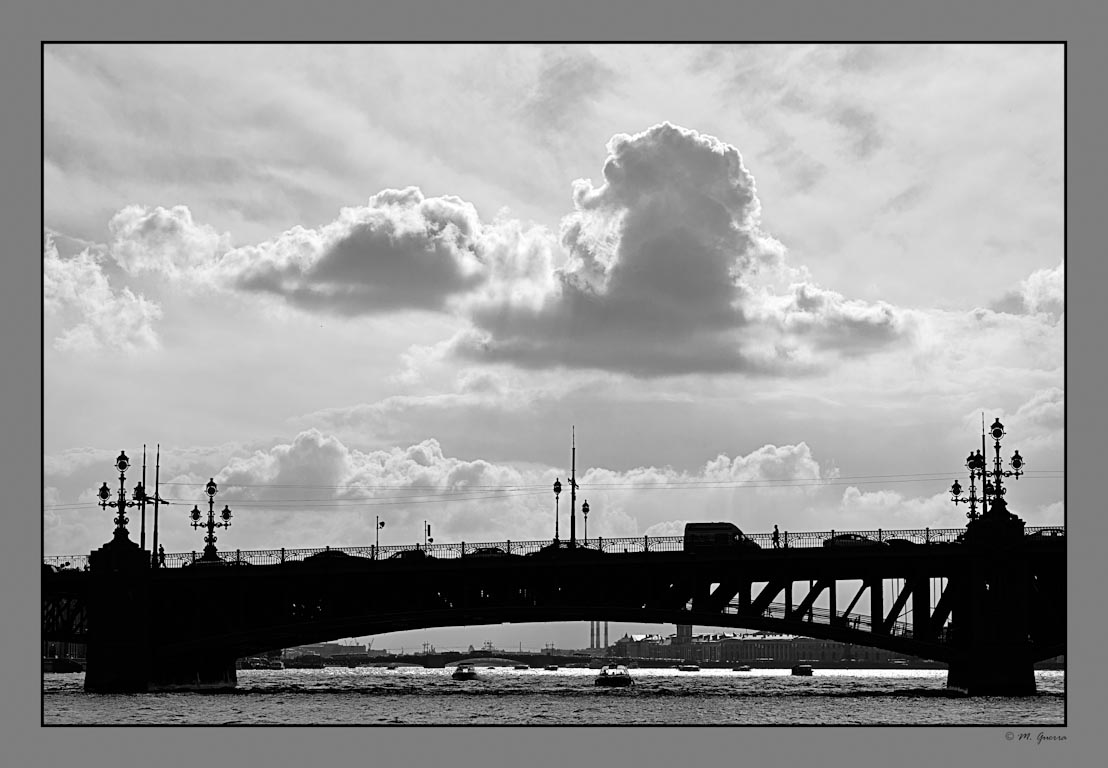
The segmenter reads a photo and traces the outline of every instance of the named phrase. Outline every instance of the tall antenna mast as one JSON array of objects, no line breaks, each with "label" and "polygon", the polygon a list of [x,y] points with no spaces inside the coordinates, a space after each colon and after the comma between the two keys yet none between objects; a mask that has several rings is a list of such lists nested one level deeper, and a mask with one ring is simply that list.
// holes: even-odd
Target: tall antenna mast
[{"label": "tall antenna mast", "polygon": [[575,426],[571,426],[572,453],[571,454],[571,478],[570,482],[571,492],[571,547],[575,547],[575,492],[577,488],[577,484],[575,480]]},{"label": "tall antenna mast", "polygon": [[160,444],[157,444],[156,462],[155,485],[154,508],[152,542],[152,551],[155,567],[161,566],[158,557],[158,507],[160,499],[159,486],[160,460]]},{"label": "tall antenna mast", "polygon": [[141,483],[142,491],[139,499],[140,509],[140,548],[145,550],[145,501],[146,495],[145,491],[146,487],[146,444],[143,444],[143,458],[142,479]]}]

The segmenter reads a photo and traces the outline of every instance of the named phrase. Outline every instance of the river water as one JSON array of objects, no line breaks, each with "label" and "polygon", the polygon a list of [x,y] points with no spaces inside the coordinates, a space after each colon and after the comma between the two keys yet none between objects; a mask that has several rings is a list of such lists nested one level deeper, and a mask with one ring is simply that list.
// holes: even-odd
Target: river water
[{"label": "river water", "polygon": [[335,668],[238,671],[238,689],[220,693],[157,693],[126,695],[87,694],[83,689],[84,673],[43,674],[43,722],[47,725],[131,724],[440,725],[473,724],[519,725],[586,724],[623,725],[648,724],[693,725],[1065,725],[1065,672],[1036,671],[1037,694],[1026,697],[961,697],[945,690],[946,670],[816,670],[812,677],[794,677],[786,670],[766,669],[738,672],[729,669],[682,672],[675,669],[632,669],[635,685],[622,689],[600,688],[592,684],[597,672],[589,669],[517,670],[507,667],[479,669],[477,680],[454,681],[450,669]]}]

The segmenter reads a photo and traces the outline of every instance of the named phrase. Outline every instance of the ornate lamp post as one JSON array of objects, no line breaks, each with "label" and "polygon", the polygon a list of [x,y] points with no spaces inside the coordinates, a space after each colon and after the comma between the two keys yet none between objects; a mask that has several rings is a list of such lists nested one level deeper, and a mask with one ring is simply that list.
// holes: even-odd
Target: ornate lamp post
[{"label": "ornate lamp post", "polygon": [[379,532],[385,525],[385,521],[380,520],[380,516],[376,516],[376,526],[375,535],[376,535],[374,551],[374,559],[377,559],[377,557],[379,546]]},{"label": "ornate lamp post", "polygon": [[[984,490],[985,484],[984,480],[985,458],[979,450],[975,455],[972,451],[967,458],[965,465],[969,471],[970,485],[970,494],[968,498],[959,498],[962,488],[956,479],[951,488],[953,504],[966,503],[970,505],[967,516],[971,521],[978,519],[977,505],[979,501],[984,507]],[[979,498],[976,494],[976,478],[979,474],[982,479],[982,486],[983,496]]]},{"label": "ornate lamp post", "polygon": [[[1000,439],[1006,434],[1002,424],[997,418],[989,429],[989,434],[994,440],[995,457],[992,470],[988,470],[985,452],[986,435],[982,433],[982,449],[969,455],[966,461],[966,466],[970,472],[970,494],[968,498],[959,498],[962,488],[956,479],[951,489],[953,503],[970,503],[970,509],[967,515],[972,523],[980,519],[1006,523],[1008,517],[1006,503],[1003,498],[1007,490],[1003,486],[1003,478],[1010,477],[1017,478],[1023,474],[1024,461],[1017,449],[1010,460],[1011,470],[1004,470],[1001,455]],[[982,497],[976,497],[976,477],[981,479]],[[981,502],[981,514],[977,512],[977,503]]]},{"label": "ornate lamp post", "polygon": [[990,427],[989,435],[994,439],[995,456],[993,469],[990,473],[994,479],[991,485],[986,485],[987,495],[993,495],[993,500],[986,514],[992,516],[1004,516],[1007,512],[1006,503],[1003,498],[1006,491],[1002,484],[1003,477],[1013,477],[1017,478],[1023,474],[1024,461],[1017,449],[1010,460],[1011,471],[1003,470],[1000,440],[1006,433],[998,417]]},{"label": "ornate lamp post", "polygon": [[122,543],[135,544],[130,541],[126,524],[130,521],[126,514],[126,509],[139,503],[138,499],[144,495],[141,484],[135,489],[135,500],[128,501],[126,497],[125,484],[125,473],[130,465],[129,460],[124,451],[121,452],[115,463],[115,467],[120,471],[119,480],[120,484],[117,501],[109,501],[112,492],[105,481],[98,492],[99,504],[102,508],[114,507],[117,511],[117,515],[114,519],[116,526],[114,533],[113,543]]},{"label": "ornate lamp post", "polygon": [[585,500],[582,505],[582,509],[584,525],[584,541],[586,548],[588,543],[587,530],[587,519],[589,511],[589,506],[587,500]]},{"label": "ornate lamp post", "polygon": [[561,480],[556,478],[553,488],[555,496],[556,502],[555,532],[554,539],[556,543],[559,539],[559,515],[558,506],[559,498],[562,488],[560,481]]},{"label": "ornate lamp post", "polygon": [[217,538],[214,533],[214,529],[218,527],[229,528],[232,515],[231,511],[226,504],[220,515],[223,522],[215,523],[214,506],[214,497],[218,491],[217,485],[212,477],[204,489],[209,499],[209,509],[206,523],[200,522],[202,513],[195,504],[190,514],[193,529],[204,527],[208,530],[205,539],[206,545],[201,560],[203,562],[220,562],[215,545]]}]

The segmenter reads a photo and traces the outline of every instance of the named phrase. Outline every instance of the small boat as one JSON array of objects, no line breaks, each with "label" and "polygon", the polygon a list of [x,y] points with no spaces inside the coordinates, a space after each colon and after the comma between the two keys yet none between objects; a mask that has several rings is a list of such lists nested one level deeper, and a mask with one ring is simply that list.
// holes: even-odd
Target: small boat
[{"label": "small boat", "polygon": [[548,665],[544,667],[545,672],[546,671],[558,671],[559,668],[558,665],[555,665],[551,664],[553,665]]},{"label": "small boat", "polygon": [[679,671],[694,672],[700,672],[700,667],[695,664],[684,664],[676,666]]},{"label": "small boat", "polygon": [[529,670],[530,666],[526,664],[517,664],[513,666],[514,671],[515,670]]},{"label": "small boat", "polygon": [[385,668],[388,670],[394,670],[398,669],[399,665],[397,664],[390,664]]},{"label": "small boat", "polygon": [[791,669],[791,674],[795,676],[812,676],[813,672],[812,666],[807,664],[796,664]]},{"label": "small boat", "polygon": [[745,665],[741,665],[732,669],[732,671],[741,672],[748,672],[752,670],[751,666]]},{"label": "small boat", "polygon": [[459,663],[452,674],[452,678],[456,680],[468,680],[475,679],[477,675],[475,665],[464,663]]},{"label": "small boat", "polygon": [[282,670],[285,668],[283,662],[279,660],[269,660],[267,663],[267,668],[271,670]]},{"label": "small boat", "polygon": [[633,681],[626,667],[622,666],[606,666],[601,669],[600,674],[594,679],[594,684],[598,686],[613,687],[624,687],[633,685]]}]

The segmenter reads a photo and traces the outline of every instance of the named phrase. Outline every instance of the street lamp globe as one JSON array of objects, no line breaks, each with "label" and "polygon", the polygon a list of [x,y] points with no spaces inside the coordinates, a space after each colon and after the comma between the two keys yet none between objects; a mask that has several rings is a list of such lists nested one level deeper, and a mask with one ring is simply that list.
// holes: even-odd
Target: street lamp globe
[{"label": "street lamp globe", "polygon": [[1004,428],[998,417],[991,426],[990,429],[990,433],[994,440],[1000,440],[1005,434]]},{"label": "street lamp globe", "polygon": [[126,471],[130,467],[129,460],[124,451],[122,451],[116,461],[116,467],[121,473]]}]

